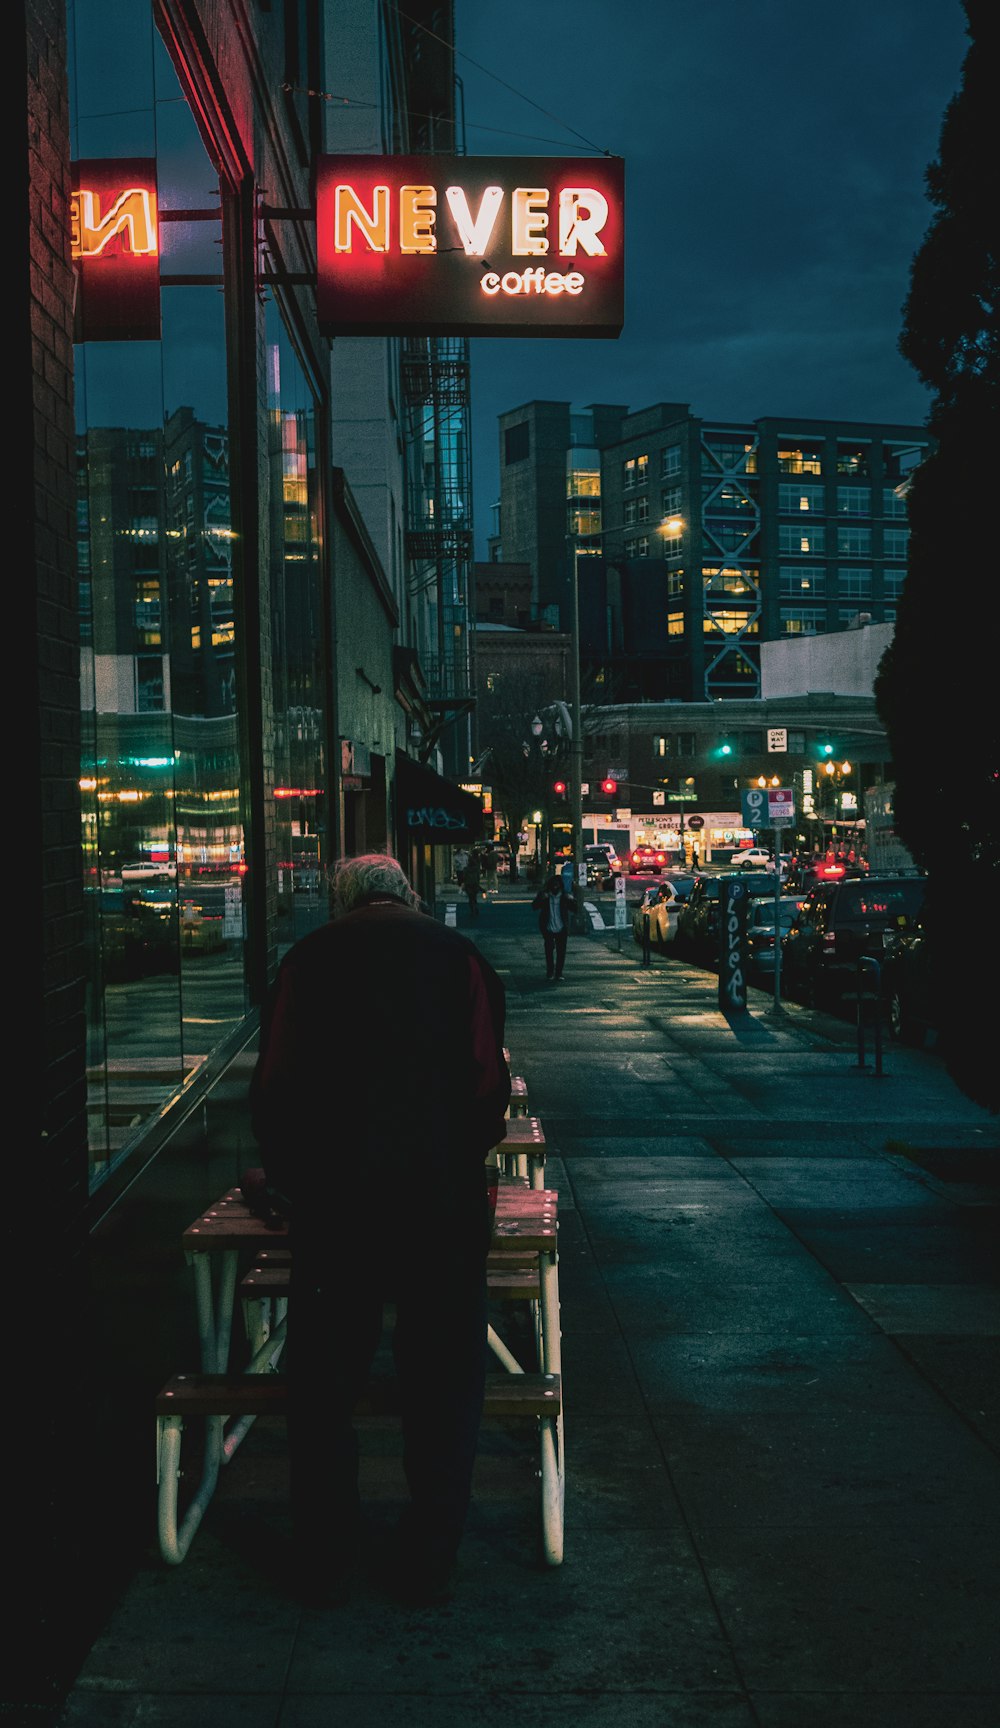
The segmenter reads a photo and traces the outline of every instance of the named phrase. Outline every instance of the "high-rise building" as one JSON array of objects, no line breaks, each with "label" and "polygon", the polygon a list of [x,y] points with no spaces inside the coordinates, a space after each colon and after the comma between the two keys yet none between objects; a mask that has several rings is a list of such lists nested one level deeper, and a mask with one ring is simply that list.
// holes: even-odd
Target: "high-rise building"
[{"label": "high-rise building", "polygon": [[531,403],[500,416],[500,549],[502,558],[526,561],[537,574],[537,608],[564,619],[574,565],[579,583],[582,687],[585,701],[706,700],[760,696],[760,644],[787,636],[839,630],[859,616],[891,623],[907,570],[907,478],[931,448],[927,429],[912,426],[768,416],[745,424],[701,419],[683,405],[663,402],[638,412],[609,411],[593,425],[597,508],[585,509],[571,428],[578,417],[569,404]]}]

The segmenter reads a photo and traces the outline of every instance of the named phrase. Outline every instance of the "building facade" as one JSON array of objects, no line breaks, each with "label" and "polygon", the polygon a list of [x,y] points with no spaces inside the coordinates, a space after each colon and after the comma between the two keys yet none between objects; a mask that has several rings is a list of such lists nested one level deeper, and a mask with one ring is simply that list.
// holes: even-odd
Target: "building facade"
[{"label": "building facade", "polygon": [[[584,512],[571,473],[573,411],[568,404],[527,404],[500,417],[500,543],[503,558],[517,557],[540,569],[562,569],[565,594],[575,568],[579,586],[582,686],[586,700],[611,701],[748,699],[761,695],[760,653],[763,642],[842,630],[859,615],[891,624],[906,572],[908,533],[906,497],[907,479],[931,447],[925,428],[770,416],[743,425],[700,419],[684,404],[660,404],[593,423],[599,458],[599,514]],[[546,605],[565,607],[549,574]]]},{"label": "building facade", "polygon": [[[244,7],[241,0],[143,0],[122,9],[78,0],[25,5],[19,73],[28,261],[16,302],[27,439],[17,443],[17,495],[28,503],[31,583],[18,585],[33,676],[18,728],[31,739],[24,926],[33,944],[17,1058],[31,1075],[38,1119],[15,1174],[14,1215],[41,1221],[45,1240],[13,1244],[26,1285],[41,1292],[17,1342],[34,1417],[19,1445],[18,1479],[36,1514],[19,1542],[10,1694],[33,1706],[78,1660],[122,1578],[145,1554],[151,1534],[150,1397],[169,1372],[198,1360],[179,1229],[256,1160],[229,1108],[244,1093],[261,1003],[284,950],[327,916],[324,871],[349,849],[389,848],[432,896],[436,837],[418,819],[429,796],[463,799],[440,773],[450,751],[464,775],[469,761],[467,357],[438,345],[350,344],[340,367],[316,317],[312,166],[323,147],[342,147],[326,92],[347,89],[375,126],[364,148],[454,148],[451,8],[389,5]],[[86,1440],[71,1466],[66,1454],[67,1412]]]}]

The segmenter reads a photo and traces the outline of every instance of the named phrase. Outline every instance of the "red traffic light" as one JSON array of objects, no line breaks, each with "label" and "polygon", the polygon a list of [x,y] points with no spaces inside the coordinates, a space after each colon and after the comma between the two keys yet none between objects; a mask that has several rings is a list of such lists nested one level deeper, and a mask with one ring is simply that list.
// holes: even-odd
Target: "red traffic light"
[{"label": "red traffic light", "polygon": [[601,784],[601,789],[603,793],[613,795],[617,790],[617,781],[613,778],[605,778]]},{"label": "red traffic light", "polygon": [[553,789],[556,795],[560,796],[565,795],[567,788],[566,782],[562,780],[558,780],[554,782]]}]

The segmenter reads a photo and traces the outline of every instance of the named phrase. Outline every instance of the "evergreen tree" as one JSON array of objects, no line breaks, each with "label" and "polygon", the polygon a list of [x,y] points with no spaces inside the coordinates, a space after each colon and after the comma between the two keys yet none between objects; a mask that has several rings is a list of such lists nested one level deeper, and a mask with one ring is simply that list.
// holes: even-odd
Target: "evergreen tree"
[{"label": "evergreen tree", "polygon": [[927,171],[927,189],[935,214],[913,264],[899,348],[934,394],[928,422],[936,447],[912,478],[907,495],[911,531],[907,580],[900,600],[894,641],[882,661],[874,692],[895,762],[895,827],[929,876],[927,929],[941,1022],[940,1042],[951,1072],[963,1092],[993,1110],[1000,1109],[990,955],[1000,924],[1000,740],[992,608],[997,572],[991,500],[998,460],[1000,214],[995,117],[998,83],[998,17],[995,0],[963,0],[970,42],[959,90],[945,112],[937,159]]}]

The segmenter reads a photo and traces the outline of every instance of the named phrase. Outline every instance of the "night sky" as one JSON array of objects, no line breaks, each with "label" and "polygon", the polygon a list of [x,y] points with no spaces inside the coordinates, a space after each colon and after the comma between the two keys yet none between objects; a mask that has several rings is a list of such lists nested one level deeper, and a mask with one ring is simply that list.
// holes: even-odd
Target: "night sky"
[{"label": "night sky", "polygon": [[472,384],[476,555],[484,558],[492,504],[498,496],[497,415],[532,399],[621,402],[636,410],[662,400],[686,402],[697,415],[726,421],[780,415],[923,423],[930,399],[897,348],[911,261],[932,216],[923,175],[936,154],[944,110],[958,88],[968,40],[960,0],[841,0],[836,4],[782,0],[456,0],[456,40],[470,154],[587,155],[608,151],[625,157],[627,214],[626,323],[617,341],[474,339]]}]

